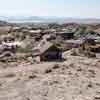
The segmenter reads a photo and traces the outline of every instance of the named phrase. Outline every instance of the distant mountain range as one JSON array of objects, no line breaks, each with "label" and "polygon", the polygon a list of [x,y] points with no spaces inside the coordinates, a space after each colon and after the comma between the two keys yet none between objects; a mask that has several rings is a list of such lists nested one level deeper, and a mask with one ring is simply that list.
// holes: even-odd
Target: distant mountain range
[{"label": "distant mountain range", "polygon": [[69,23],[73,22],[78,23],[100,23],[100,19],[94,18],[72,18],[68,17],[70,18],[66,17],[51,17],[45,16],[47,17],[32,16],[11,16],[7,17],[3,16],[0,16],[0,20],[1,20],[13,23],[21,23],[28,22],[43,23],[49,23],[53,22],[62,23]]}]

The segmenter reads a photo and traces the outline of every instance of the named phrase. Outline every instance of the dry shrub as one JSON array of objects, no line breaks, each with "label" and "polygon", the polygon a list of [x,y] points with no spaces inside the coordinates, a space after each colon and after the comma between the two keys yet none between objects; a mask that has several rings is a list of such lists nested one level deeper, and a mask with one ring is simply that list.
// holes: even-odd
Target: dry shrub
[{"label": "dry shrub", "polygon": [[13,73],[10,73],[5,76],[7,78],[11,78],[17,76]]},{"label": "dry shrub", "polygon": [[56,63],[53,67],[53,69],[58,69],[60,66],[57,64]]},{"label": "dry shrub", "polygon": [[45,73],[51,73],[53,71],[51,69],[47,69],[46,68]]}]

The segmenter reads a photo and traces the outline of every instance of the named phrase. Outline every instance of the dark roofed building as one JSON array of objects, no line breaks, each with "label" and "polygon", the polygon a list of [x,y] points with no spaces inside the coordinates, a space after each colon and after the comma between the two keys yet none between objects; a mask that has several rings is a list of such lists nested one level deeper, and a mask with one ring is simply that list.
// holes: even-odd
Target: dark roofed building
[{"label": "dark roofed building", "polygon": [[84,40],[84,42],[90,45],[96,45],[96,41],[99,40],[100,40],[100,36],[99,36],[95,34],[86,34],[88,35],[84,35],[86,36],[80,39]]},{"label": "dark roofed building", "polygon": [[57,36],[61,36],[64,40],[69,39],[75,38],[74,37],[74,32],[57,32],[56,34]]}]

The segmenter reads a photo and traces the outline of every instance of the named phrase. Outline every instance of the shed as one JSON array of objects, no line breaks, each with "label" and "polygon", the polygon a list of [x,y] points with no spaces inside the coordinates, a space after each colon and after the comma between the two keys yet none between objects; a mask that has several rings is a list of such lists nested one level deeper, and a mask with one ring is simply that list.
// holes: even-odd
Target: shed
[{"label": "shed", "polygon": [[74,32],[57,32],[56,34],[57,36],[61,36],[64,40],[69,39],[73,39],[74,37]]},{"label": "shed", "polygon": [[96,34],[88,34],[84,37],[82,38],[87,42],[92,45],[95,45],[95,42],[98,40],[100,40],[100,36]]},{"label": "shed", "polygon": [[84,42],[82,39],[77,39],[79,40],[70,39],[72,40],[68,40],[67,39],[66,44],[70,46],[69,47],[73,48],[77,48],[81,46]]}]

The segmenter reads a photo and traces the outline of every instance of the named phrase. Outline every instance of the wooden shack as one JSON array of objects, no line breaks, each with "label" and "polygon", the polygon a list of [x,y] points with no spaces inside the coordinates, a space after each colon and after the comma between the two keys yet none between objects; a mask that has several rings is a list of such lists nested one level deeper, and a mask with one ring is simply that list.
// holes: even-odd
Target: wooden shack
[{"label": "wooden shack", "polygon": [[81,46],[83,46],[81,45],[85,42],[84,41],[80,39],[76,40],[73,39],[69,40],[68,40],[65,42],[69,48],[79,48]]},{"label": "wooden shack", "polygon": [[64,40],[71,39],[75,38],[74,37],[74,32],[57,32],[56,34],[57,36],[61,36]]},{"label": "wooden shack", "polygon": [[33,56],[39,56],[40,57],[40,61],[50,61],[61,60],[62,58],[62,50],[57,47],[57,46],[52,43],[48,42],[42,42],[38,47],[34,49],[36,52],[33,51]]}]

